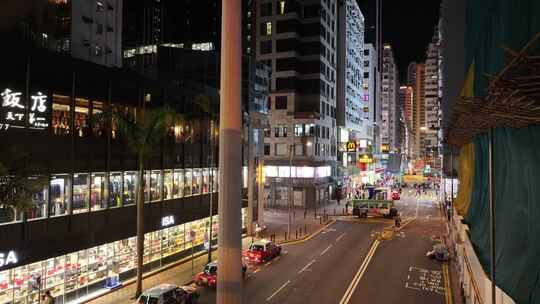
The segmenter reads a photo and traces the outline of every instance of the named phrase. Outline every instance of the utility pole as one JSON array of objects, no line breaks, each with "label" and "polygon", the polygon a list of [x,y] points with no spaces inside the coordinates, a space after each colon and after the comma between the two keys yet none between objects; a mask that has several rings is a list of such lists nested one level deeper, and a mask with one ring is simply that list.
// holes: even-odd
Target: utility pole
[{"label": "utility pole", "polygon": [[291,144],[289,150],[289,191],[288,212],[288,219],[287,232],[287,236],[290,240],[291,237],[292,213],[293,198],[294,200],[293,186],[292,165],[293,154],[294,144]]},{"label": "utility pole", "polygon": [[241,0],[222,0],[221,55],[220,88],[219,180],[220,190],[218,201],[219,224],[220,228],[218,234],[218,253],[219,267],[217,283],[217,291],[216,304],[238,304],[242,302],[241,245],[241,174],[242,156],[239,149],[242,145],[241,132],[242,127],[241,106],[241,58],[242,45],[241,28],[241,15],[242,11]]},{"label": "utility pole", "polygon": [[213,175],[214,170],[213,168],[214,164],[213,160],[214,152],[214,142],[215,144],[214,137],[215,134],[214,129],[214,122],[211,117],[210,124],[210,158],[209,163],[210,170],[209,175],[210,179],[209,186],[209,190],[210,194],[209,199],[210,199],[209,206],[209,224],[208,247],[208,263],[211,263],[212,240],[213,228],[212,230],[213,220],[213,205],[214,177],[214,173]]}]

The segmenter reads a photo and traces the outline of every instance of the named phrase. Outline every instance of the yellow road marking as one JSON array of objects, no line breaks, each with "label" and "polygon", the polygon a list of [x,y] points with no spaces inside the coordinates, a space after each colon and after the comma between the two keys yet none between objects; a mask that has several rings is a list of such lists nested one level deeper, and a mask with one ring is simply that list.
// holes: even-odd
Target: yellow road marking
[{"label": "yellow road marking", "polygon": [[448,267],[448,263],[444,263],[443,266],[444,283],[445,289],[445,303],[448,304],[452,304],[453,302],[453,300],[451,286],[449,271]]}]

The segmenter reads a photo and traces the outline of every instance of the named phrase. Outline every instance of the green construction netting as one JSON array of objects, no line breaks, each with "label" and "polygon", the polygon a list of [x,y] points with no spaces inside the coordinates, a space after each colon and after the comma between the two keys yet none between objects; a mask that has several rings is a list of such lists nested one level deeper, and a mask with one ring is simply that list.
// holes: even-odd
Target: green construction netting
[{"label": "green construction netting", "polygon": [[[495,204],[496,284],[518,303],[540,303],[540,126],[531,126],[523,129],[497,128],[494,132],[494,192]],[[485,133],[474,138],[475,150],[475,163],[471,204],[465,220],[470,227],[472,242],[486,273],[490,274],[490,246],[488,180],[488,138]]]},{"label": "green construction netting", "polygon": [[505,46],[516,51],[521,50],[531,39],[536,33],[540,32],[540,0],[471,0],[467,2],[465,41],[466,57],[466,66],[470,66],[474,61],[476,70],[474,84],[475,96],[483,96],[489,80],[484,73],[495,75],[504,67],[506,53],[501,46]]}]

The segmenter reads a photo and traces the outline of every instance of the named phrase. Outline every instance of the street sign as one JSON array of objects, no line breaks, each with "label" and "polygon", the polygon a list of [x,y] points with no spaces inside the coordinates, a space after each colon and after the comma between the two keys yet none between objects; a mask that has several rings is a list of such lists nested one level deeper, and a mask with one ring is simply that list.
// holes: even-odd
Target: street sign
[{"label": "street sign", "polygon": [[355,152],[357,148],[357,145],[355,141],[349,141],[347,144],[347,151],[350,152]]}]

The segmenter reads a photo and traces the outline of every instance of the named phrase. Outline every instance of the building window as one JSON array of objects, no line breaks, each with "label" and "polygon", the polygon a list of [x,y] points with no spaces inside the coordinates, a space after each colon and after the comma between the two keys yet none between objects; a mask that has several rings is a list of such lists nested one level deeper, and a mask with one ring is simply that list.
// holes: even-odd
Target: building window
[{"label": "building window", "polygon": [[287,108],[287,96],[276,96],[275,101],[275,109],[278,110],[286,110]]},{"label": "building window", "polygon": [[275,144],[275,154],[278,156],[283,156],[287,155],[287,145],[284,143],[277,143],[279,144]]},{"label": "building window", "polygon": [[271,2],[269,3],[265,3],[261,4],[260,9],[260,16],[262,17],[271,16],[272,14],[272,4]]},{"label": "building window", "polygon": [[138,173],[134,171],[129,171],[131,172],[125,172],[124,175],[124,180],[123,189],[124,195],[123,197],[124,205],[130,205],[135,204],[136,197],[137,191],[138,179]]},{"label": "building window", "polygon": [[95,46],[95,56],[97,57],[101,57],[103,54],[102,48],[99,46]]},{"label": "building window", "polygon": [[364,72],[363,74],[363,78],[369,78],[369,72]]},{"label": "building window", "polygon": [[268,155],[266,156],[270,155],[270,144],[265,144],[264,147],[264,155]]},{"label": "building window", "polygon": [[192,194],[192,190],[191,186],[192,182],[192,171],[191,169],[187,169],[185,170],[184,189],[184,196],[189,196]]},{"label": "building window", "polygon": [[269,41],[261,41],[260,44],[260,54],[265,54],[272,53],[272,40],[267,40]]},{"label": "building window", "polygon": [[72,206],[73,214],[82,213],[88,211],[89,187],[89,179],[87,173],[80,173],[78,174],[74,174],[73,179],[73,202]]},{"label": "building window", "polygon": [[103,24],[97,24],[96,27],[96,34],[101,35],[103,34]]},{"label": "building window", "polygon": [[300,137],[304,136],[304,125],[302,124],[295,124],[295,127],[294,132],[296,137]]},{"label": "building window", "polygon": [[97,210],[105,209],[107,204],[106,203],[105,192],[106,194],[105,183],[105,173],[92,173],[91,177],[90,190],[90,205],[92,211]]},{"label": "building window", "polygon": [[265,127],[263,131],[264,133],[264,137],[270,137],[271,130],[269,129],[271,128],[266,127],[266,129]]},{"label": "building window", "polygon": [[364,52],[364,56],[369,56],[370,52],[369,49],[365,49]]},{"label": "building window", "polygon": [[102,2],[100,1],[96,1],[96,11],[99,12],[103,12],[104,10],[104,6]]},{"label": "building window", "polygon": [[66,96],[53,95],[52,118],[51,124],[52,126],[53,134],[58,135],[62,135],[69,134],[70,130],[70,98]]},{"label": "building window", "polygon": [[163,198],[167,200],[173,198],[173,185],[174,183],[173,174],[172,170],[164,170],[164,174],[163,183],[164,183],[163,188]]},{"label": "building window", "polygon": [[265,34],[266,36],[270,36],[272,33],[272,22],[269,21],[265,23]]},{"label": "building window", "polygon": [[175,169],[173,179],[174,179],[173,192],[173,197],[175,198],[179,198],[183,196],[184,182],[184,177],[183,170],[181,169]]},{"label": "building window", "polygon": [[71,191],[70,180],[69,175],[64,174],[62,175],[56,175],[51,177],[50,188],[50,207],[49,214],[52,216],[57,216],[66,214],[68,205],[70,202],[71,195]]},{"label": "building window", "polygon": [[286,4],[285,0],[280,0],[279,3],[279,13],[282,15],[286,14],[285,13],[285,4]]},{"label": "building window", "polygon": [[[122,203],[122,198],[124,191],[128,189],[127,185],[123,187],[123,177],[121,172],[111,172],[109,175],[109,189],[108,194],[109,208],[120,207]],[[135,190],[133,190],[133,195],[131,198],[131,204],[135,203]],[[129,203],[126,204],[126,201],[123,202],[127,205],[129,205]],[[127,195],[124,196],[127,198]]]}]

